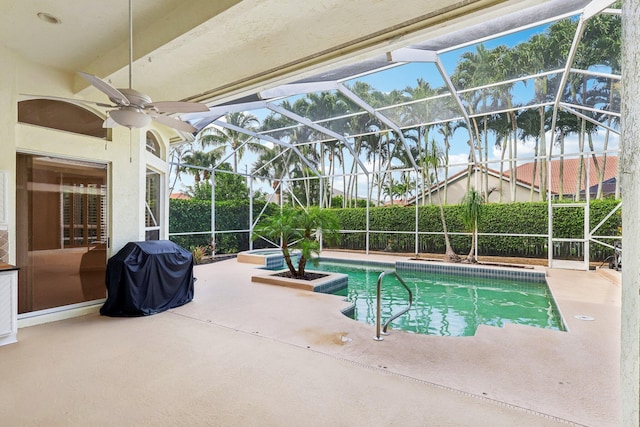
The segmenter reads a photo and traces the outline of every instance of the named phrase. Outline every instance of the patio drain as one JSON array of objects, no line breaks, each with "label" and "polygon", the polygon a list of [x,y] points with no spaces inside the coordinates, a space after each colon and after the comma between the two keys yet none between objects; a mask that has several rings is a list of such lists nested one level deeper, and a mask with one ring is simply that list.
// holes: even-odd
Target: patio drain
[{"label": "patio drain", "polygon": [[594,317],[586,315],[575,315],[574,317],[577,319],[585,321],[594,321],[595,319]]}]

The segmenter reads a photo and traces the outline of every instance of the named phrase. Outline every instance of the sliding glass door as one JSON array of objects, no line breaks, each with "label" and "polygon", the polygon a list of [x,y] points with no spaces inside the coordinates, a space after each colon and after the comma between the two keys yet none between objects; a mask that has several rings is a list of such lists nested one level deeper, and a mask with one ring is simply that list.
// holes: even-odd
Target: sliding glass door
[{"label": "sliding glass door", "polygon": [[107,165],[26,154],[17,154],[17,191],[16,195],[17,213],[17,263],[20,268],[19,281],[19,314],[48,309],[105,298],[105,277],[107,253],[108,226]]}]

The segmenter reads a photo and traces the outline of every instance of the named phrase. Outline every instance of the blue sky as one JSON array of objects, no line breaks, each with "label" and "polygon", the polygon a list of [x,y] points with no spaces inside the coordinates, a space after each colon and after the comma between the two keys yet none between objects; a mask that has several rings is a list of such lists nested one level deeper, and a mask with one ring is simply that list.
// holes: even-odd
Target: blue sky
[{"label": "blue sky", "polygon": [[[445,83],[435,64],[431,63],[411,63],[368,75],[346,82],[348,86],[357,80],[368,83],[376,90],[383,92],[390,92],[395,89],[401,90],[409,86],[415,86],[418,79],[425,79],[433,88],[444,87]],[[511,34],[482,42],[487,49],[492,49],[500,45],[511,47],[528,40],[532,35],[544,32],[551,24],[546,24]],[[450,156],[450,164],[466,164],[469,153],[468,141],[470,136],[466,129],[460,129],[454,134]],[[454,72],[460,57],[465,52],[476,52],[476,45],[474,44],[440,54],[439,56],[447,73],[450,75]],[[516,102],[526,104],[533,99],[533,82],[529,80],[527,84],[520,83],[513,85],[511,92]],[[518,142],[518,157],[522,159],[531,159],[535,145],[533,141]],[[570,136],[565,143],[565,153],[571,153],[578,151],[577,137]],[[250,169],[256,157],[247,151],[238,169],[244,171],[246,166]],[[500,159],[502,153],[497,149],[493,148],[495,136],[490,135],[490,159]],[[601,129],[599,133],[594,136],[595,145],[597,150],[602,147],[605,131]],[[267,109],[248,112],[262,119],[269,113]],[[609,144],[610,149],[617,149],[618,141],[617,136],[613,135]],[[305,95],[299,95],[287,99],[291,102]],[[455,173],[463,167],[451,168],[451,173]],[[489,166],[499,170],[498,163]],[[547,135],[547,143],[551,142],[551,135]],[[338,181],[337,187],[342,188]],[[436,136],[435,132],[430,136]]]}]

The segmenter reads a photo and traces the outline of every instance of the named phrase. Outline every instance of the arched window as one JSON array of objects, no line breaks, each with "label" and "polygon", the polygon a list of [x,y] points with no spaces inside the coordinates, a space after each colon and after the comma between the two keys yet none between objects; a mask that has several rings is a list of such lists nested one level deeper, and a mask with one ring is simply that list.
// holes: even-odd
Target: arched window
[{"label": "arched window", "polygon": [[157,139],[153,133],[149,131],[147,131],[146,136],[146,150],[154,155],[161,158],[160,145]]},{"label": "arched window", "polygon": [[104,119],[90,111],[71,103],[57,100],[41,99],[32,99],[18,102],[18,122],[71,132],[106,139],[107,137],[107,129],[102,127]]}]

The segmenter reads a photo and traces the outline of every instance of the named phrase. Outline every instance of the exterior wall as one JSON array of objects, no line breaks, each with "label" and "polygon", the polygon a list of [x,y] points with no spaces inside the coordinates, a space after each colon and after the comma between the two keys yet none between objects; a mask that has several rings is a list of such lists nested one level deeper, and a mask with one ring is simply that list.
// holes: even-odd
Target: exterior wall
[{"label": "exterior wall", "polygon": [[622,260],[621,351],[621,368],[622,426],[640,426],[640,260],[638,256],[640,249],[640,224],[637,219],[640,208],[640,137],[640,105],[637,101],[637,95],[640,91],[640,77],[637,71],[640,67],[640,46],[637,41],[640,36],[640,28],[637,24],[640,19],[640,0],[627,0],[622,3],[622,82],[622,112],[621,140],[622,146],[620,170],[621,185],[624,190],[622,224],[624,230]]},{"label": "exterior wall", "polygon": [[[141,151],[141,156],[145,165],[145,172],[147,168],[151,169],[162,174],[163,179],[161,180],[162,186],[160,190],[163,204],[160,208],[160,216],[159,220],[161,225],[160,235],[160,239],[164,240],[168,239],[169,208],[169,199],[168,195],[169,181],[169,167],[167,162],[167,158],[169,150],[169,135],[164,135],[158,131],[152,131],[161,146],[159,156],[157,156],[147,151],[144,142],[140,145]],[[145,179],[145,174],[141,175],[141,189],[143,190],[142,199],[142,209],[143,215],[142,220],[144,223],[145,196],[144,192],[146,184]],[[140,137],[146,138],[144,132]]]},{"label": "exterior wall", "polygon": [[[93,137],[17,123],[17,103],[22,99],[20,94],[36,94],[77,98],[82,96],[70,92],[72,76],[35,65],[24,61],[5,49],[0,48],[0,61],[3,65],[3,77],[0,81],[0,170],[7,172],[9,254],[7,262],[16,263],[16,224],[15,220],[16,198],[16,151],[109,164],[109,184],[110,211],[109,221],[111,244],[108,256],[112,255],[130,241],[144,240],[144,227],[145,176],[147,163],[166,176],[167,166],[165,161],[147,153],[145,147],[145,129],[130,130],[121,127],[113,128],[111,141]],[[156,135],[165,156],[168,150],[169,135],[158,129]],[[85,96],[89,99],[102,100],[105,96],[96,90]],[[166,239],[168,223],[166,219],[168,208],[164,208],[164,228],[160,236]]]},{"label": "exterior wall", "polygon": [[0,78],[0,170],[5,171],[6,187],[6,198],[0,201],[3,205],[6,199],[7,206],[3,207],[8,213],[6,226],[9,240],[8,245],[8,256],[5,261],[11,263],[15,262],[15,240],[11,237],[15,235],[15,122],[17,117],[16,90],[16,75],[17,61],[10,51],[0,47],[0,62],[2,66],[2,78]]},{"label": "exterior wall", "polygon": [[[462,200],[467,190],[467,178],[466,174],[456,180],[447,184],[447,204],[459,204]],[[530,189],[520,185],[516,186],[516,198],[512,201],[509,180],[505,179],[502,183],[502,202],[506,203],[514,201],[521,202],[528,202],[530,199]],[[489,189],[496,188],[490,195],[489,200],[490,203],[496,203],[500,202],[500,178],[489,174]],[[472,171],[471,178],[471,187],[477,188],[480,180],[485,178],[481,174],[477,174],[477,184],[476,181],[476,173]],[[438,204],[438,197],[434,189],[432,196],[432,204]],[[538,193],[534,188],[534,201],[539,201]],[[426,204],[430,203],[426,194]],[[444,201],[444,194],[442,191],[441,195]]]}]

